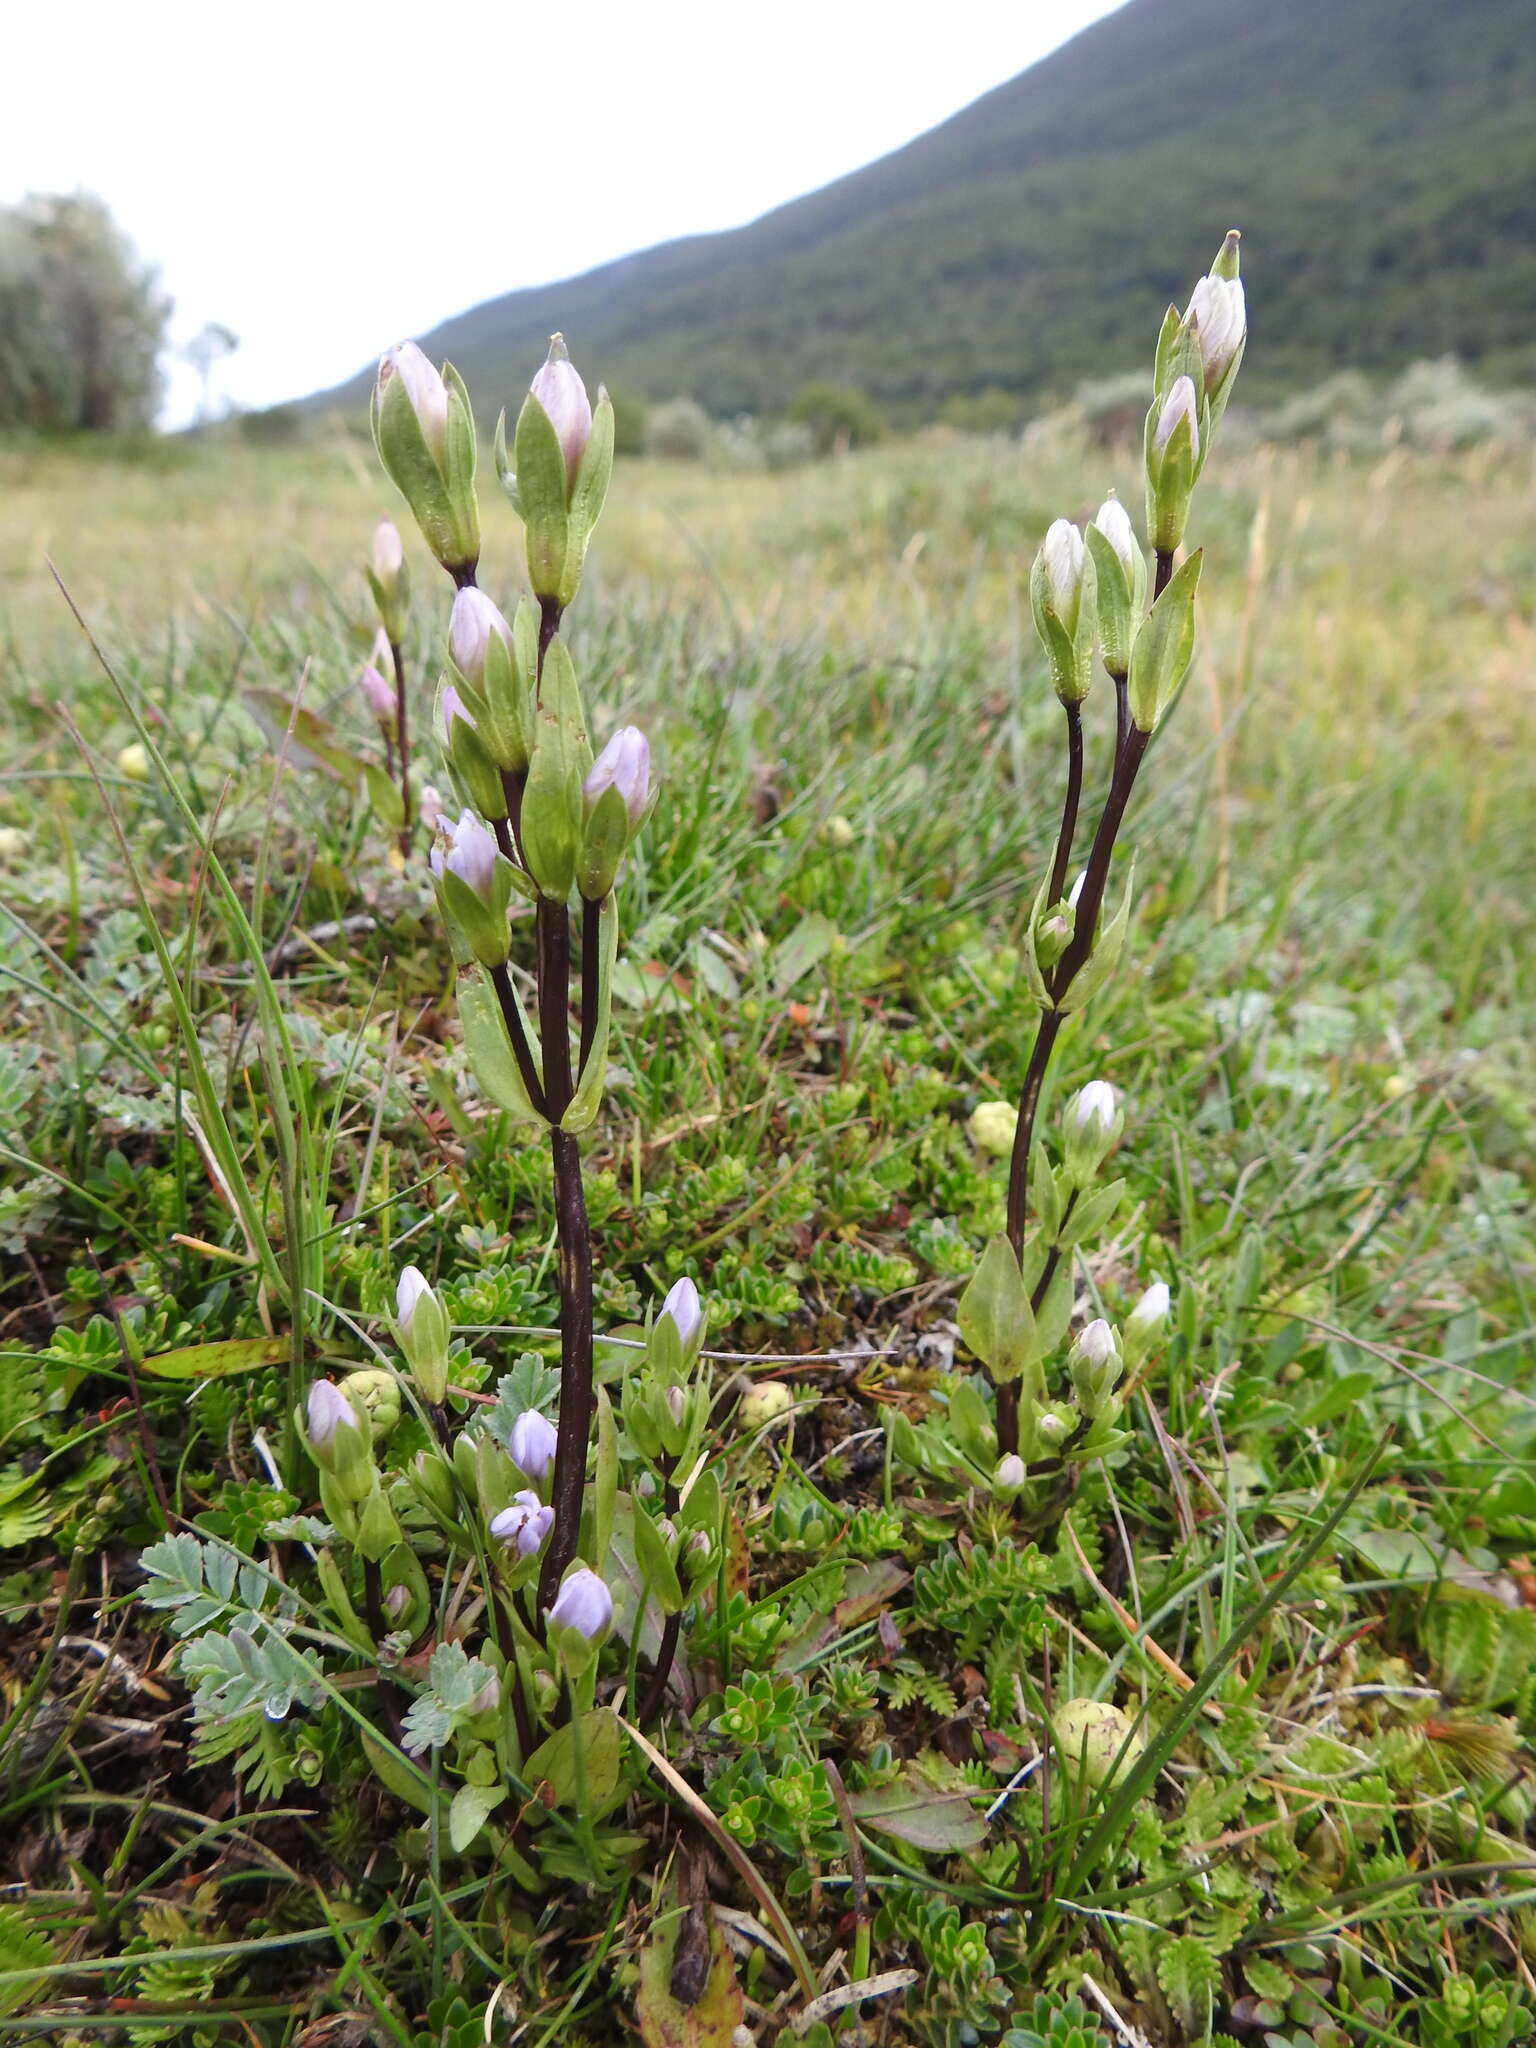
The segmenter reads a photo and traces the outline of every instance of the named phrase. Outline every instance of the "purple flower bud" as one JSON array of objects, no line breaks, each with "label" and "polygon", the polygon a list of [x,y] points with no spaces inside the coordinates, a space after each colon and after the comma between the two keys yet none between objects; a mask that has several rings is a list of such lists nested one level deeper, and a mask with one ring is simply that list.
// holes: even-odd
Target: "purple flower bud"
[{"label": "purple flower bud", "polygon": [[497,1673],[493,1672],[475,1694],[469,1704],[469,1714],[477,1716],[492,1712],[500,1706],[502,1696],[500,1681]]},{"label": "purple flower bud", "polygon": [[1210,275],[1199,278],[1185,315],[1186,322],[1193,321],[1201,357],[1204,384],[1208,395],[1223,380],[1246,336],[1246,312],[1244,288],[1239,279]]},{"label": "purple flower bud", "polygon": [[465,808],[455,826],[445,829],[446,851],[440,844],[432,849],[430,863],[435,873],[451,872],[456,875],[483,901],[490,901],[495,879],[498,850],[494,833],[471,811]]},{"label": "purple flower bud", "polygon": [[432,1290],[425,1277],[415,1265],[408,1265],[399,1276],[396,1293],[396,1322],[402,1332],[409,1332],[417,1306],[423,1297],[431,1296]]},{"label": "purple flower bud", "polygon": [[341,1428],[361,1429],[361,1423],[351,1403],[337,1385],[329,1379],[320,1379],[312,1384],[307,1399],[307,1429],[310,1442],[317,1450],[328,1446]]},{"label": "purple flower bud", "polygon": [[428,448],[440,469],[445,462],[449,403],[448,393],[442,377],[415,343],[406,342],[389,349],[381,360],[377,375],[377,397],[381,404],[390,379],[398,377],[403,385]]},{"label": "purple flower bud", "polygon": [[1182,419],[1188,418],[1190,433],[1190,448],[1192,460],[1198,462],[1200,445],[1199,434],[1198,400],[1192,380],[1186,374],[1175,381],[1164,402],[1153,437],[1154,451],[1159,455],[1164,454]]},{"label": "purple flower bud", "polygon": [[622,728],[610,739],[594,763],[583,784],[583,799],[589,812],[608,787],[616,787],[623,801],[633,829],[638,829],[643,820],[650,795],[650,750],[643,733],[633,726]]},{"label": "purple flower bud", "polygon": [[405,1584],[397,1584],[390,1587],[384,1596],[383,1603],[386,1612],[392,1620],[399,1620],[404,1614],[410,1603],[410,1590]]},{"label": "purple flower bud", "polygon": [[592,431],[592,407],[583,381],[569,360],[563,337],[557,333],[551,340],[548,357],[529,387],[553,425],[565,459],[568,491],[573,486]]},{"label": "purple flower bud", "polygon": [[1138,554],[1138,550],[1134,531],[1129,515],[1120,500],[1112,493],[1100,507],[1093,524],[1106,539],[1125,568],[1128,577],[1134,577]]},{"label": "purple flower bud", "polygon": [[513,1423],[508,1442],[512,1460],[525,1475],[536,1483],[542,1480],[555,1455],[557,1436],[554,1426],[540,1412],[530,1409],[522,1412]]},{"label": "purple flower bud", "polygon": [[451,746],[453,739],[453,727],[455,719],[462,720],[471,730],[475,730],[475,722],[453,684],[447,684],[442,691],[441,708],[445,737]]},{"label": "purple flower bud", "polygon": [[489,1525],[492,1536],[515,1546],[522,1556],[532,1556],[537,1552],[553,1523],[554,1511],[552,1507],[541,1504],[535,1492],[525,1489],[517,1493],[512,1504],[494,1517]]},{"label": "purple flower bud", "polygon": [[993,1482],[995,1491],[1001,1496],[1010,1497],[1022,1490],[1027,1478],[1027,1470],[1021,1457],[1015,1453],[1008,1453],[999,1460],[995,1469]]},{"label": "purple flower bud", "polygon": [[449,651],[456,668],[470,683],[478,685],[483,677],[491,634],[496,633],[511,653],[512,645],[511,629],[497,606],[478,588],[468,587],[459,591],[452,607],[449,629]]},{"label": "purple flower bud", "polygon": [[444,818],[444,799],[435,786],[428,784],[422,787],[419,800],[419,813],[423,823],[429,831],[435,831],[442,825]]},{"label": "purple flower bud", "polygon": [[572,1629],[590,1641],[599,1639],[611,1625],[614,1611],[612,1595],[604,1582],[596,1573],[585,1567],[579,1567],[565,1579],[549,1612],[550,1626]]},{"label": "purple flower bud", "polygon": [[378,627],[375,633],[369,657],[370,664],[386,675],[392,675],[394,671],[393,651],[390,640],[383,627]]},{"label": "purple flower bud", "polygon": [[677,1386],[670,1386],[665,1391],[665,1398],[668,1411],[675,1425],[681,1426],[686,1410],[686,1399],[683,1389]]},{"label": "purple flower bud", "polygon": [[661,1313],[670,1317],[677,1329],[679,1337],[685,1351],[702,1328],[703,1312],[697,1288],[692,1279],[685,1276],[673,1285],[663,1302]]},{"label": "purple flower bud", "polygon": [[371,565],[375,578],[383,587],[392,584],[403,566],[403,546],[398,529],[387,515],[379,520],[373,537]]},{"label": "purple flower bud", "polygon": [[384,675],[370,663],[361,672],[359,686],[370,709],[381,722],[392,723],[396,713],[395,693]]}]

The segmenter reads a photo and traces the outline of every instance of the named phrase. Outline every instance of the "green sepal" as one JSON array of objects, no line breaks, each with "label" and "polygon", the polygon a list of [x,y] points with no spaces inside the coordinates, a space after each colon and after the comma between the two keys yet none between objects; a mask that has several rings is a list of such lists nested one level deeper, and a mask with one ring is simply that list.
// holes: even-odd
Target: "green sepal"
[{"label": "green sepal", "polygon": [[1096,575],[1097,623],[1104,664],[1110,676],[1118,680],[1127,676],[1140,613],[1144,603],[1147,577],[1145,561],[1138,549],[1136,559],[1138,575],[1129,578],[1123,561],[1103,531],[1090,522],[1086,530],[1086,544]]},{"label": "green sepal", "polygon": [[1033,1208],[1038,1219],[1045,1242],[1054,1242],[1060,1227],[1064,1204],[1060,1186],[1043,1140],[1037,1139],[1032,1147],[1028,1184]]},{"label": "green sepal", "polygon": [[1094,1236],[1103,1229],[1115,1212],[1123,1196],[1126,1183],[1122,1177],[1078,1200],[1070,1216],[1062,1225],[1055,1241],[1064,1252]]},{"label": "green sepal", "polygon": [[667,1615],[680,1611],[684,1603],[684,1595],[675,1566],[656,1522],[643,1505],[637,1503],[633,1514],[633,1531],[637,1563],[648,1594]]},{"label": "green sepal", "polygon": [[599,949],[596,1024],[590,1049],[578,1076],[573,1096],[561,1121],[561,1130],[575,1135],[593,1125],[599,1112],[606,1075],[612,1006],[612,982],[618,942],[618,915],[614,897],[608,896],[599,907],[588,902],[583,914],[599,918]]},{"label": "green sepal", "polygon": [[1182,325],[1182,316],[1176,304],[1170,304],[1167,308],[1156,345],[1154,369],[1154,399],[1158,404],[1174,380],[1171,368]]},{"label": "green sepal", "polygon": [[[1164,400],[1155,399],[1145,422],[1144,449],[1147,490],[1147,527],[1152,546],[1160,552],[1172,554],[1183,539],[1194,482],[1198,473],[1193,426],[1188,413],[1181,416],[1165,448],[1160,453],[1154,444]],[[1198,407],[1201,425],[1205,423],[1206,410],[1202,402]]]},{"label": "green sepal", "polygon": [[369,567],[365,569],[365,575],[387,638],[395,645],[403,641],[408,623],[410,595],[409,564],[402,560],[401,566],[392,582],[385,586]]},{"label": "green sepal", "polygon": [[1125,939],[1133,897],[1135,864],[1133,857],[1119,906],[1112,919],[1096,935],[1091,953],[1055,1006],[1063,1015],[1079,1012],[1106,982],[1117,964]]},{"label": "green sepal", "polygon": [[523,801],[522,842],[528,867],[545,896],[564,904],[573,884],[582,834],[583,810],[582,783],[593,762],[572,658],[558,637],[548,647],[535,723],[535,737]]},{"label": "green sepal", "polygon": [[530,582],[536,595],[563,604],[571,537],[565,457],[555,428],[541,402],[529,392],[520,411],[514,435],[515,483],[520,512],[525,524],[525,541]]},{"label": "green sepal", "polygon": [[951,1431],[962,1450],[981,1467],[987,1467],[995,1460],[997,1453],[996,1433],[991,1414],[974,1377],[958,1375],[952,1378],[948,1387],[948,1412]]},{"label": "green sepal", "polygon": [[399,1523],[381,1487],[376,1484],[360,1508],[355,1546],[362,1556],[372,1562],[378,1563],[402,1541]]},{"label": "green sepal", "polygon": [[1195,643],[1195,601],[1202,565],[1202,550],[1196,550],[1173,574],[1136,638],[1129,675],[1128,698],[1133,723],[1145,734],[1155,730],[1170,707],[1190,667]]},{"label": "green sepal", "polygon": [[605,389],[600,389],[589,438],[569,493],[567,552],[562,582],[556,597],[562,606],[568,605],[576,595],[590,539],[603,509],[614,463],[615,416],[613,406]]},{"label": "green sepal", "polygon": [[596,1420],[596,1451],[592,1492],[592,1544],[590,1555],[597,1560],[607,1559],[615,1520],[620,1465],[618,1435],[611,1399],[606,1389],[599,1385],[595,1390]]},{"label": "green sepal", "polygon": [[723,1516],[723,1496],[718,1474],[712,1466],[706,1466],[698,1475],[689,1489],[675,1518],[680,1529],[686,1533],[701,1529],[715,1539],[719,1538]]},{"label": "green sepal", "polygon": [[501,487],[516,515],[522,518],[522,508],[515,469],[508,451],[506,428],[506,410],[504,406],[498,416],[493,445],[494,462]]},{"label": "green sepal", "polygon": [[627,807],[617,787],[610,783],[586,815],[576,873],[578,891],[588,903],[599,903],[609,896],[631,836],[631,827]]},{"label": "green sepal", "polygon": [[1069,1326],[1073,1301],[1072,1260],[1062,1258],[1036,1313],[1037,1342],[1041,1358],[1050,1355],[1060,1347]]},{"label": "green sepal", "polygon": [[[1046,968],[1054,962],[1042,962],[1039,951],[1039,931],[1042,919],[1057,906],[1047,904],[1050,876],[1048,871],[1037,890],[1026,929],[1023,950],[1023,963],[1029,991],[1037,1006],[1044,1011],[1055,1006],[1046,978]],[[1069,906],[1062,905],[1062,914],[1075,922],[1074,914]]]},{"label": "green sepal", "polygon": [[1246,350],[1246,334],[1222,377],[1208,395],[1209,419],[1209,431],[1213,432],[1223,415]]},{"label": "green sepal", "polygon": [[444,474],[451,515],[454,521],[457,552],[449,565],[474,565],[480,554],[480,532],[475,482],[478,448],[472,405],[463,379],[451,363],[443,363],[442,375],[449,397],[447,430],[445,440]]},{"label": "green sepal", "polygon": [[[474,726],[456,715],[451,721],[448,737],[448,758],[455,782],[465,802],[491,824],[507,817],[506,799],[499,768],[486,744]],[[466,708],[472,708],[466,692]]]},{"label": "green sepal", "polygon": [[432,553],[445,565],[457,562],[457,537],[447,484],[422,431],[401,375],[395,374],[388,378],[381,401],[376,385],[370,400],[370,424],[381,465],[404,497]]},{"label": "green sepal", "polygon": [[1090,689],[1096,625],[1096,575],[1091,555],[1085,557],[1076,621],[1069,625],[1055,609],[1043,548],[1035,558],[1030,581],[1032,617],[1043,647],[1056,693],[1063,702],[1081,703]]},{"label": "green sepal", "polygon": [[510,863],[498,854],[493,872],[491,900],[484,900],[458,874],[448,868],[433,878],[443,918],[457,927],[474,959],[487,968],[504,965],[510,948],[508,915],[514,872]]},{"label": "green sepal", "polygon": [[1037,1356],[1035,1320],[1019,1265],[1007,1237],[1000,1234],[991,1238],[960,1300],[957,1320],[962,1339],[988,1369],[995,1383],[1018,1379]]},{"label": "green sepal", "polygon": [[[449,658],[449,668],[461,697],[474,722],[471,734],[481,749],[498,769],[518,774],[526,768],[531,747],[533,717],[531,684],[519,676],[515,654],[496,632],[488,638],[484,672],[479,684],[470,682]],[[463,723],[455,718],[455,731]]]},{"label": "green sepal", "polygon": [[[472,966],[461,972],[456,990],[466,1053],[481,1090],[497,1107],[522,1120],[543,1121],[524,1087],[496,991],[482,970]],[[539,1079],[543,1081],[539,1044],[513,988]]]},{"label": "green sepal", "polygon": [[413,1637],[421,1632],[431,1615],[430,1589],[421,1563],[410,1544],[401,1542],[382,1559],[380,1573],[382,1594],[387,1596],[395,1586],[404,1586],[408,1595],[408,1604],[403,1614],[391,1624],[392,1628]]},{"label": "green sepal", "polygon": [[417,1299],[408,1328],[397,1321],[394,1326],[397,1341],[423,1398],[432,1404],[439,1404],[445,1399],[452,1328],[446,1308],[434,1290],[429,1289]]},{"label": "green sepal", "polygon": [[340,1567],[329,1547],[322,1547],[315,1556],[316,1570],[328,1609],[343,1636],[370,1657],[375,1654],[377,1646],[352,1605]]},{"label": "green sepal", "polygon": [[661,1437],[651,1399],[652,1378],[648,1372],[632,1370],[625,1378],[621,1394],[621,1408],[627,1437],[632,1445],[648,1462],[655,1464],[661,1456]]}]

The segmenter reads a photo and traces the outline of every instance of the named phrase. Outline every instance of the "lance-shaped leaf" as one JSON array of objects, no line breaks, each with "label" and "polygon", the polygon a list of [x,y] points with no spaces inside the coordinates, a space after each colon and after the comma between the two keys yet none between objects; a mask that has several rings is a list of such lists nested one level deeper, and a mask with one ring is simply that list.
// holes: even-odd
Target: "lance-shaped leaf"
[{"label": "lance-shaped leaf", "polygon": [[1140,732],[1153,732],[1170,707],[1189,668],[1195,644],[1195,602],[1202,564],[1202,552],[1197,549],[1173,574],[1137,636],[1131,659],[1128,692],[1132,719]]},{"label": "lance-shaped leaf", "polygon": [[960,1301],[958,1313],[959,1332],[970,1349],[986,1366],[995,1382],[1018,1379],[1037,1356],[1035,1320],[1019,1265],[1007,1237],[999,1234],[989,1242]]},{"label": "lance-shaped leaf", "polygon": [[[519,1119],[541,1121],[524,1086],[497,995],[488,977],[472,966],[461,973],[456,991],[466,1050],[478,1083],[490,1101]],[[518,1008],[542,1085],[538,1043],[519,1000]]]}]

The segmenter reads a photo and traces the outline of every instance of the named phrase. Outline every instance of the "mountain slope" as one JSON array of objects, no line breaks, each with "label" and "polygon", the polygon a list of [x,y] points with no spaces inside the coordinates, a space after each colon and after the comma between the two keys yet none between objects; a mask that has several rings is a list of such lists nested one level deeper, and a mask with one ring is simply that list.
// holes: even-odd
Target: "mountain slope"
[{"label": "mountain slope", "polygon": [[[1244,388],[1273,395],[1347,363],[1383,370],[1452,350],[1496,375],[1536,375],[1536,39],[1524,0],[1133,0],[1046,59],[899,151],[739,230],[665,244],[557,285],[488,301],[421,338],[430,355],[453,359],[486,409],[525,385],[550,330],[562,327],[588,374],[656,398],[687,390],[715,412],[777,409],[809,379],[854,382],[897,409],[928,411],[946,395],[994,386],[1035,396],[1140,359],[1167,298],[1182,295],[1233,222],[1243,227],[1254,329]],[[368,387],[365,375],[311,403],[357,405]]]}]

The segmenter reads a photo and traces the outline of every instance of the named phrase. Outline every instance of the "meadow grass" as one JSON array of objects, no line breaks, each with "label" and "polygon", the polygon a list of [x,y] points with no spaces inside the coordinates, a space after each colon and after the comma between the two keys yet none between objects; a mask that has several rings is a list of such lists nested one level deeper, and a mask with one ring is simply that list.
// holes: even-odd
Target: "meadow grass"
[{"label": "meadow grass", "polygon": [[[1535,1631],[1522,1557],[1536,1533],[1531,859],[1536,482],[1528,455],[1324,463],[1297,451],[1224,454],[1201,492],[1203,642],[1131,813],[1138,906],[1125,966],[1063,1041],[1050,1098],[1097,1076],[1125,1091],[1125,1204],[1077,1278],[1084,1312],[1120,1315],[1154,1277],[1173,1286],[1177,1338],[1131,1406],[1136,1436],[1029,1551],[1004,1514],[892,1477],[884,1418],[941,1412],[957,1291],[1002,1215],[1005,1168],[967,1130],[978,1103],[1016,1096],[1032,1023],[1018,947],[1056,823],[1059,718],[1029,626],[1024,576],[1047,520],[1136,492],[1136,451],[931,437],[782,475],[622,464],[571,637],[599,735],[633,718],[658,745],[664,791],[621,891],[626,935],[606,1115],[587,1145],[601,1325],[623,1324],[687,1269],[711,1300],[721,1394],[754,1375],[796,1387],[794,1432],[720,1438],[752,1580],[720,1646],[724,1690],[659,1739],[755,1862],[828,1984],[836,1951],[916,1974],[861,2022],[872,2042],[1069,2039],[1060,2001],[1098,1991],[1158,2042],[1265,2024],[1283,2041],[1517,2039],[1484,1996],[1530,1992]],[[360,566],[387,493],[365,444],[341,437],[292,450],[189,443],[146,462],[18,450],[0,456],[0,655],[9,746],[0,779],[0,1229],[7,1281],[0,1381],[0,1790],[20,1888],[0,1894],[0,2007],[19,2038],[112,2039],[111,1995],[141,1999],[132,2039],[282,2041],[334,2002],[401,2042],[487,2039],[494,1990],[534,2040],[614,2039],[668,1915],[678,1799],[653,1772],[632,1797],[629,1872],[615,1889],[530,1900],[460,1863],[356,1776],[344,1700],[250,1736],[233,1796],[227,1757],[193,1747],[163,1637],[131,1599],[140,1548],[189,1525],[266,1556],[263,1524],[309,1502],[310,1477],[267,1462],[309,1363],[368,1359],[407,1256],[438,1278],[487,1380],[554,1320],[552,1193],[544,1154],[477,1099],[456,1043],[449,962],[429,892],[341,779],[272,755],[295,693],[349,751],[373,744],[354,681],[372,634]],[[934,1853],[864,1828],[869,1914],[849,1909],[845,1825],[814,1766],[920,1756],[972,1797],[998,1798],[1052,1694],[1145,1699],[1155,1735],[1145,1768],[1087,1813],[1025,1781],[983,1844]],[[745,1937],[739,1975],[760,2040],[801,2002],[770,1941]],[[412,702],[425,730],[445,609],[416,548]],[[45,566],[50,559],[169,770],[161,776]],[[851,1575],[895,1561],[882,1636]],[[515,561],[515,522],[490,504],[487,560]],[[1090,775],[1109,745],[1104,686],[1090,703]],[[805,1633],[843,1591],[834,1638]]]}]

